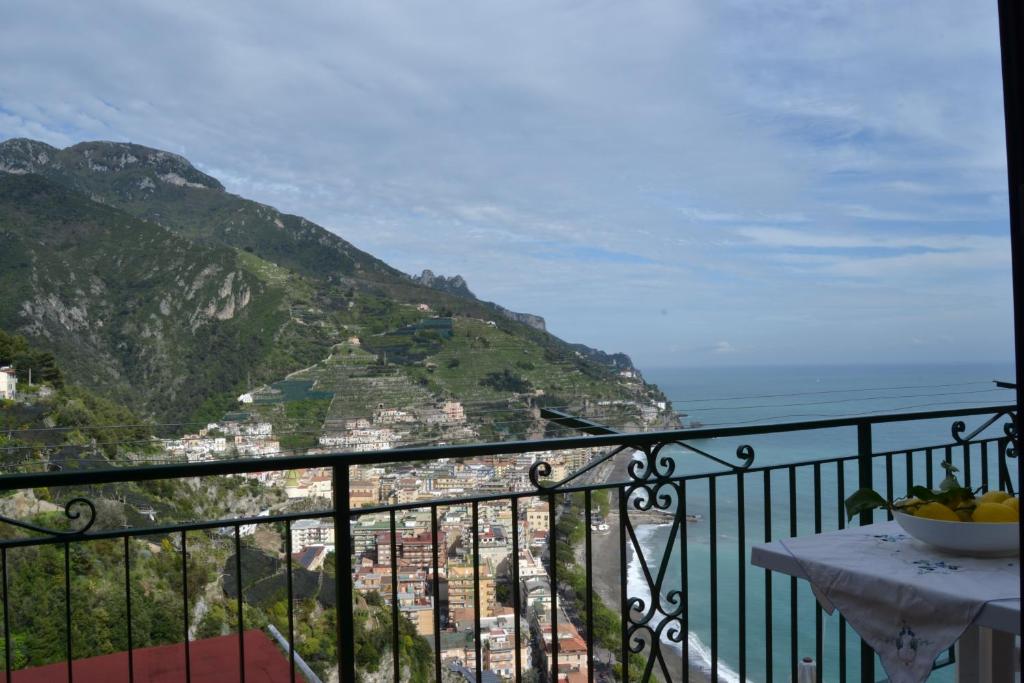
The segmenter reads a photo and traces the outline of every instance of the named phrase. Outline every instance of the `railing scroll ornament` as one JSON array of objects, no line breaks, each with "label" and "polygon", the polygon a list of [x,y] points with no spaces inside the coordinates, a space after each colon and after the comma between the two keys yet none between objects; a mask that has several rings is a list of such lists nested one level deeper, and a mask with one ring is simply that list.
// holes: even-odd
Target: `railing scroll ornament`
[{"label": "railing scroll ornament", "polygon": [[[96,521],[96,509],[94,504],[86,498],[77,497],[68,501],[64,506],[64,515],[71,523],[80,520],[84,520],[77,528],[61,529],[56,529],[0,515],[0,523],[39,533],[48,536],[62,538],[72,538],[84,536]],[[86,516],[82,518],[85,511]]]}]

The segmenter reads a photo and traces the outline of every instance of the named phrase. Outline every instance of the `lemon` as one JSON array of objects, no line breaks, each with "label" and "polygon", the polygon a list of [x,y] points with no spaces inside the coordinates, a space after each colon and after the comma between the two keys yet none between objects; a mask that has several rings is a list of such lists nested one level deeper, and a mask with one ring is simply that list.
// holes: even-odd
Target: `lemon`
[{"label": "lemon", "polygon": [[1002,504],[1012,508],[1014,511],[1019,513],[1019,499],[1014,497],[1009,497],[1011,498],[1006,499]]},{"label": "lemon", "polygon": [[999,503],[983,502],[978,504],[972,517],[973,522],[988,523],[1008,523],[1017,522],[1019,518],[1017,513],[1012,507]]},{"label": "lemon", "polygon": [[934,502],[930,502],[919,507],[914,513],[915,516],[928,519],[958,522],[959,518],[953,510],[940,503]]},{"label": "lemon", "polygon": [[978,499],[978,503],[1003,503],[1008,499],[1012,497],[1008,492],[1002,491],[988,491],[979,498]]}]

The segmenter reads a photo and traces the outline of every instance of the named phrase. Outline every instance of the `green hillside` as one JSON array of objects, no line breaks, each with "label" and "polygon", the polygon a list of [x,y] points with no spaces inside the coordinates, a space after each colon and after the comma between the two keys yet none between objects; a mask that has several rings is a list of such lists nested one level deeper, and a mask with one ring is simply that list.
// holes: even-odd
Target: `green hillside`
[{"label": "green hillside", "polygon": [[146,412],[173,419],[191,415],[203,398],[232,388],[252,373],[270,378],[290,367],[320,358],[327,343],[315,334],[297,334],[288,316],[290,289],[259,276],[233,249],[193,243],[155,224],[139,220],[36,175],[0,174],[0,239],[6,247],[0,253],[0,326],[23,334],[60,358],[67,373],[75,380],[125,402],[139,401]]},{"label": "green hillside", "polygon": [[[516,406],[567,405],[580,412],[593,411],[593,401],[633,401],[649,404],[664,397],[654,388],[618,375],[633,368],[628,358],[564,342],[543,330],[543,320],[476,299],[462,279],[425,275],[412,279],[312,222],[226,192],[221,183],[177,155],[127,143],[88,142],[61,149],[30,140],[15,139],[0,143],[0,238],[7,248],[0,252],[0,326],[23,334],[42,349],[57,354],[70,378],[162,420],[214,418],[235,406],[234,397],[299,372],[296,378],[315,382],[315,391],[333,394],[326,426],[337,426],[344,418],[368,416],[379,403],[421,408],[451,398],[471,404],[511,403]],[[358,349],[338,346],[353,336],[362,341]]]}]

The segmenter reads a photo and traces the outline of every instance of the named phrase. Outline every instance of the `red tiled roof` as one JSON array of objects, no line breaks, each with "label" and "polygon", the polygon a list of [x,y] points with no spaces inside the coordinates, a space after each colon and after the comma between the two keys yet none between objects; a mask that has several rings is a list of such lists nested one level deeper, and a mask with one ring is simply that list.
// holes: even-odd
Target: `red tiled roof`
[{"label": "red tiled roof", "polygon": [[[190,642],[191,680],[195,683],[220,683],[238,678],[238,635],[231,635]],[[246,683],[277,683],[288,680],[288,658],[266,634],[256,629],[244,632]],[[181,643],[169,645],[137,649],[133,651],[134,680],[138,683],[179,683],[185,680],[185,666],[184,647]],[[119,683],[128,681],[128,662],[127,651],[73,661],[73,672],[75,683]],[[66,680],[67,663],[52,664],[13,672],[13,683],[49,683]],[[296,681],[305,681],[304,677],[296,670]]]}]

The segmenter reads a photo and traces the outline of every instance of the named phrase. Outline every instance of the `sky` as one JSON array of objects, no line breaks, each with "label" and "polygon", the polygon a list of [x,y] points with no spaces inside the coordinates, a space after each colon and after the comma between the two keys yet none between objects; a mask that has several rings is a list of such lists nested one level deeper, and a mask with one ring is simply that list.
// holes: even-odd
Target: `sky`
[{"label": "sky", "polygon": [[176,152],[225,183],[227,190],[309,218],[407,273],[461,274],[479,297],[547,318],[549,330],[573,342],[629,353],[640,366],[1001,361],[1012,358],[1012,320],[1004,139],[995,2],[866,0],[856,3],[792,0],[479,0],[338,2],[4,1],[0,19],[0,138],[29,137],[63,147],[87,139],[130,141]]}]

